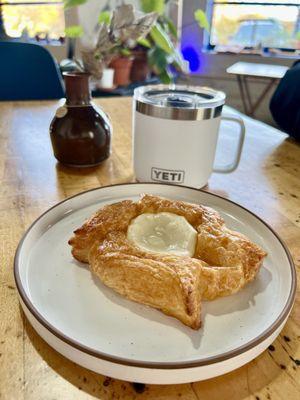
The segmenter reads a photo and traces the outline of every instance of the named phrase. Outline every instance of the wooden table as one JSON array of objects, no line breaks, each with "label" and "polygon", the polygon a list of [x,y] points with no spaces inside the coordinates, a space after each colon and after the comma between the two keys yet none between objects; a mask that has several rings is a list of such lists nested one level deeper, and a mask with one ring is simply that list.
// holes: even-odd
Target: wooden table
[{"label": "wooden table", "polygon": [[[235,75],[238,83],[244,110],[247,115],[253,116],[255,112],[271,89],[284,75],[289,68],[286,66],[266,64],[243,62],[238,62],[226,69],[227,73]],[[267,83],[265,87],[254,103],[253,101],[249,87],[247,78],[262,80]]]},{"label": "wooden table", "polygon": [[[50,206],[65,198],[81,191],[113,183],[134,181],[131,166],[131,126],[130,98],[96,100],[112,117],[114,127],[113,154],[101,167],[82,170],[70,169],[56,163],[52,153],[48,132],[49,124],[59,102],[30,102],[0,103],[0,121],[1,155],[0,162],[1,184],[0,210],[1,214],[0,325],[0,400],[76,400],[97,398],[105,400],[112,399],[198,399],[205,400],[271,399],[300,400],[300,296],[299,290],[293,311],[283,331],[271,348],[249,364],[224,376],[206,381],[189,384],[168,386],[133,386],[129,383],[109,379],[87,370],[66,359],[47,345],[32,329],[20,309],[13,276],[13,262],[14,252],[20,238],[31,222]],[[285,240],[293,256],[299,273],[300,258],[300,146],[286,139],[286,135],[246,117],[247,134],[244,151],[239,169],[229,175],[213,174],[206,190],[223,195],[249,208],[267,221]],[[225,160],[231,149],[231,128],[224,137],[221,155]]]}]

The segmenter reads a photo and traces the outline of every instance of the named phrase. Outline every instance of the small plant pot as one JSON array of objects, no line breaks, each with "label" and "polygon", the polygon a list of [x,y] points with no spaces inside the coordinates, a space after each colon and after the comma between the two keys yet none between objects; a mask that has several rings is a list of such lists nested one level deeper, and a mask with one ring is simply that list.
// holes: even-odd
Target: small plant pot
[{"label": "small plant pot", "polygon": [[110,68],[114,68],[114,84],[117,86],[124,86],[129,84],[130,82],[130,74],[133,61],[133,59],[128,57],[119,57],[110,62]]},{"label": "small plant pot", "polygon": [[132,65],[130,77],[131,81],[134,82],[145,81],[149,75],[150,71],[147,60],[147,53],[143,51],[138,51],[134,53],[133,65],[132,63]]},{"label": "small plant pot", "polygon": [[114,69],[110,68],[104,68],[103,70],[102,77],[99,83],[99,87],[105,89],[112,89],[114,86]]}]

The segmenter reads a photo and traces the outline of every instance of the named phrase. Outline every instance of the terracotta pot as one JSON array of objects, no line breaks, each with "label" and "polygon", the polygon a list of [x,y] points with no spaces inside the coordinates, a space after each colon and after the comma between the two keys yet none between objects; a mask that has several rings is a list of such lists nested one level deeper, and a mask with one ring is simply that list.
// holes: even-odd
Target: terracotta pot
[{"label": "terracotta pot", "polygon": [[133,59],[132,58],[124,57],[119,57],[110,62],[110,67],[114,69],[114,84],[118,86],[128,85],[130,82],[130,74],[133,61]]},{"label": "terracotta pot", "polygon": [[150,71],[147,60],[147,53],[143,51],[138,51],[134,53],[134,57],[132,66],[131,71],[130,78],[132,82],[142,81],[146,80],[150,72]]}]

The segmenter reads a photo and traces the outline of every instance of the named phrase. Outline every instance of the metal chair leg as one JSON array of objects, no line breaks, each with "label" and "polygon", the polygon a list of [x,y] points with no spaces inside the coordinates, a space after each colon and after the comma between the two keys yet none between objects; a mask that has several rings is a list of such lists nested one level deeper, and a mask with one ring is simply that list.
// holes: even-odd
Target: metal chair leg
[{"label": "metal chair leg", "polygon": [[248,84],[247,77],[243,77],[244,88],[246,96],[246,98],[248,102],[248,115],[252,116],[253,114],[253,108],[251,96],[250,91]]},{"label": "metal chair leg", "polygon": [[237,75],[236,76],[237,80],[241,96],[244,110],[245,114],[248,115],[248,109],[246,101],[246,99],[244,91],[243,82],[241,76]]}]

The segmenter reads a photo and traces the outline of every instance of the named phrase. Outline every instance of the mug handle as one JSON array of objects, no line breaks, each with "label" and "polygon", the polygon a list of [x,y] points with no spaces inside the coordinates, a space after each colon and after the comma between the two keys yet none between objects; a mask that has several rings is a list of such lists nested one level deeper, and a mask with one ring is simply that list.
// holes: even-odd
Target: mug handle
[{"label": "mug handle", "polygon": [[221,116],[221,120],[223,120],[235,122],[240,126],[240,129],[238,141],[238,145],[234,159],[232,163],[222,166],[217,166],[213,168],[213,172],[224,173],[229,173],[234,171],[237,167],[240,161],[243,146],[245,137],[245,126],[242,118],[238,116],[233,116],[227,115],[229,116],[223,115],[225,116]]}]

